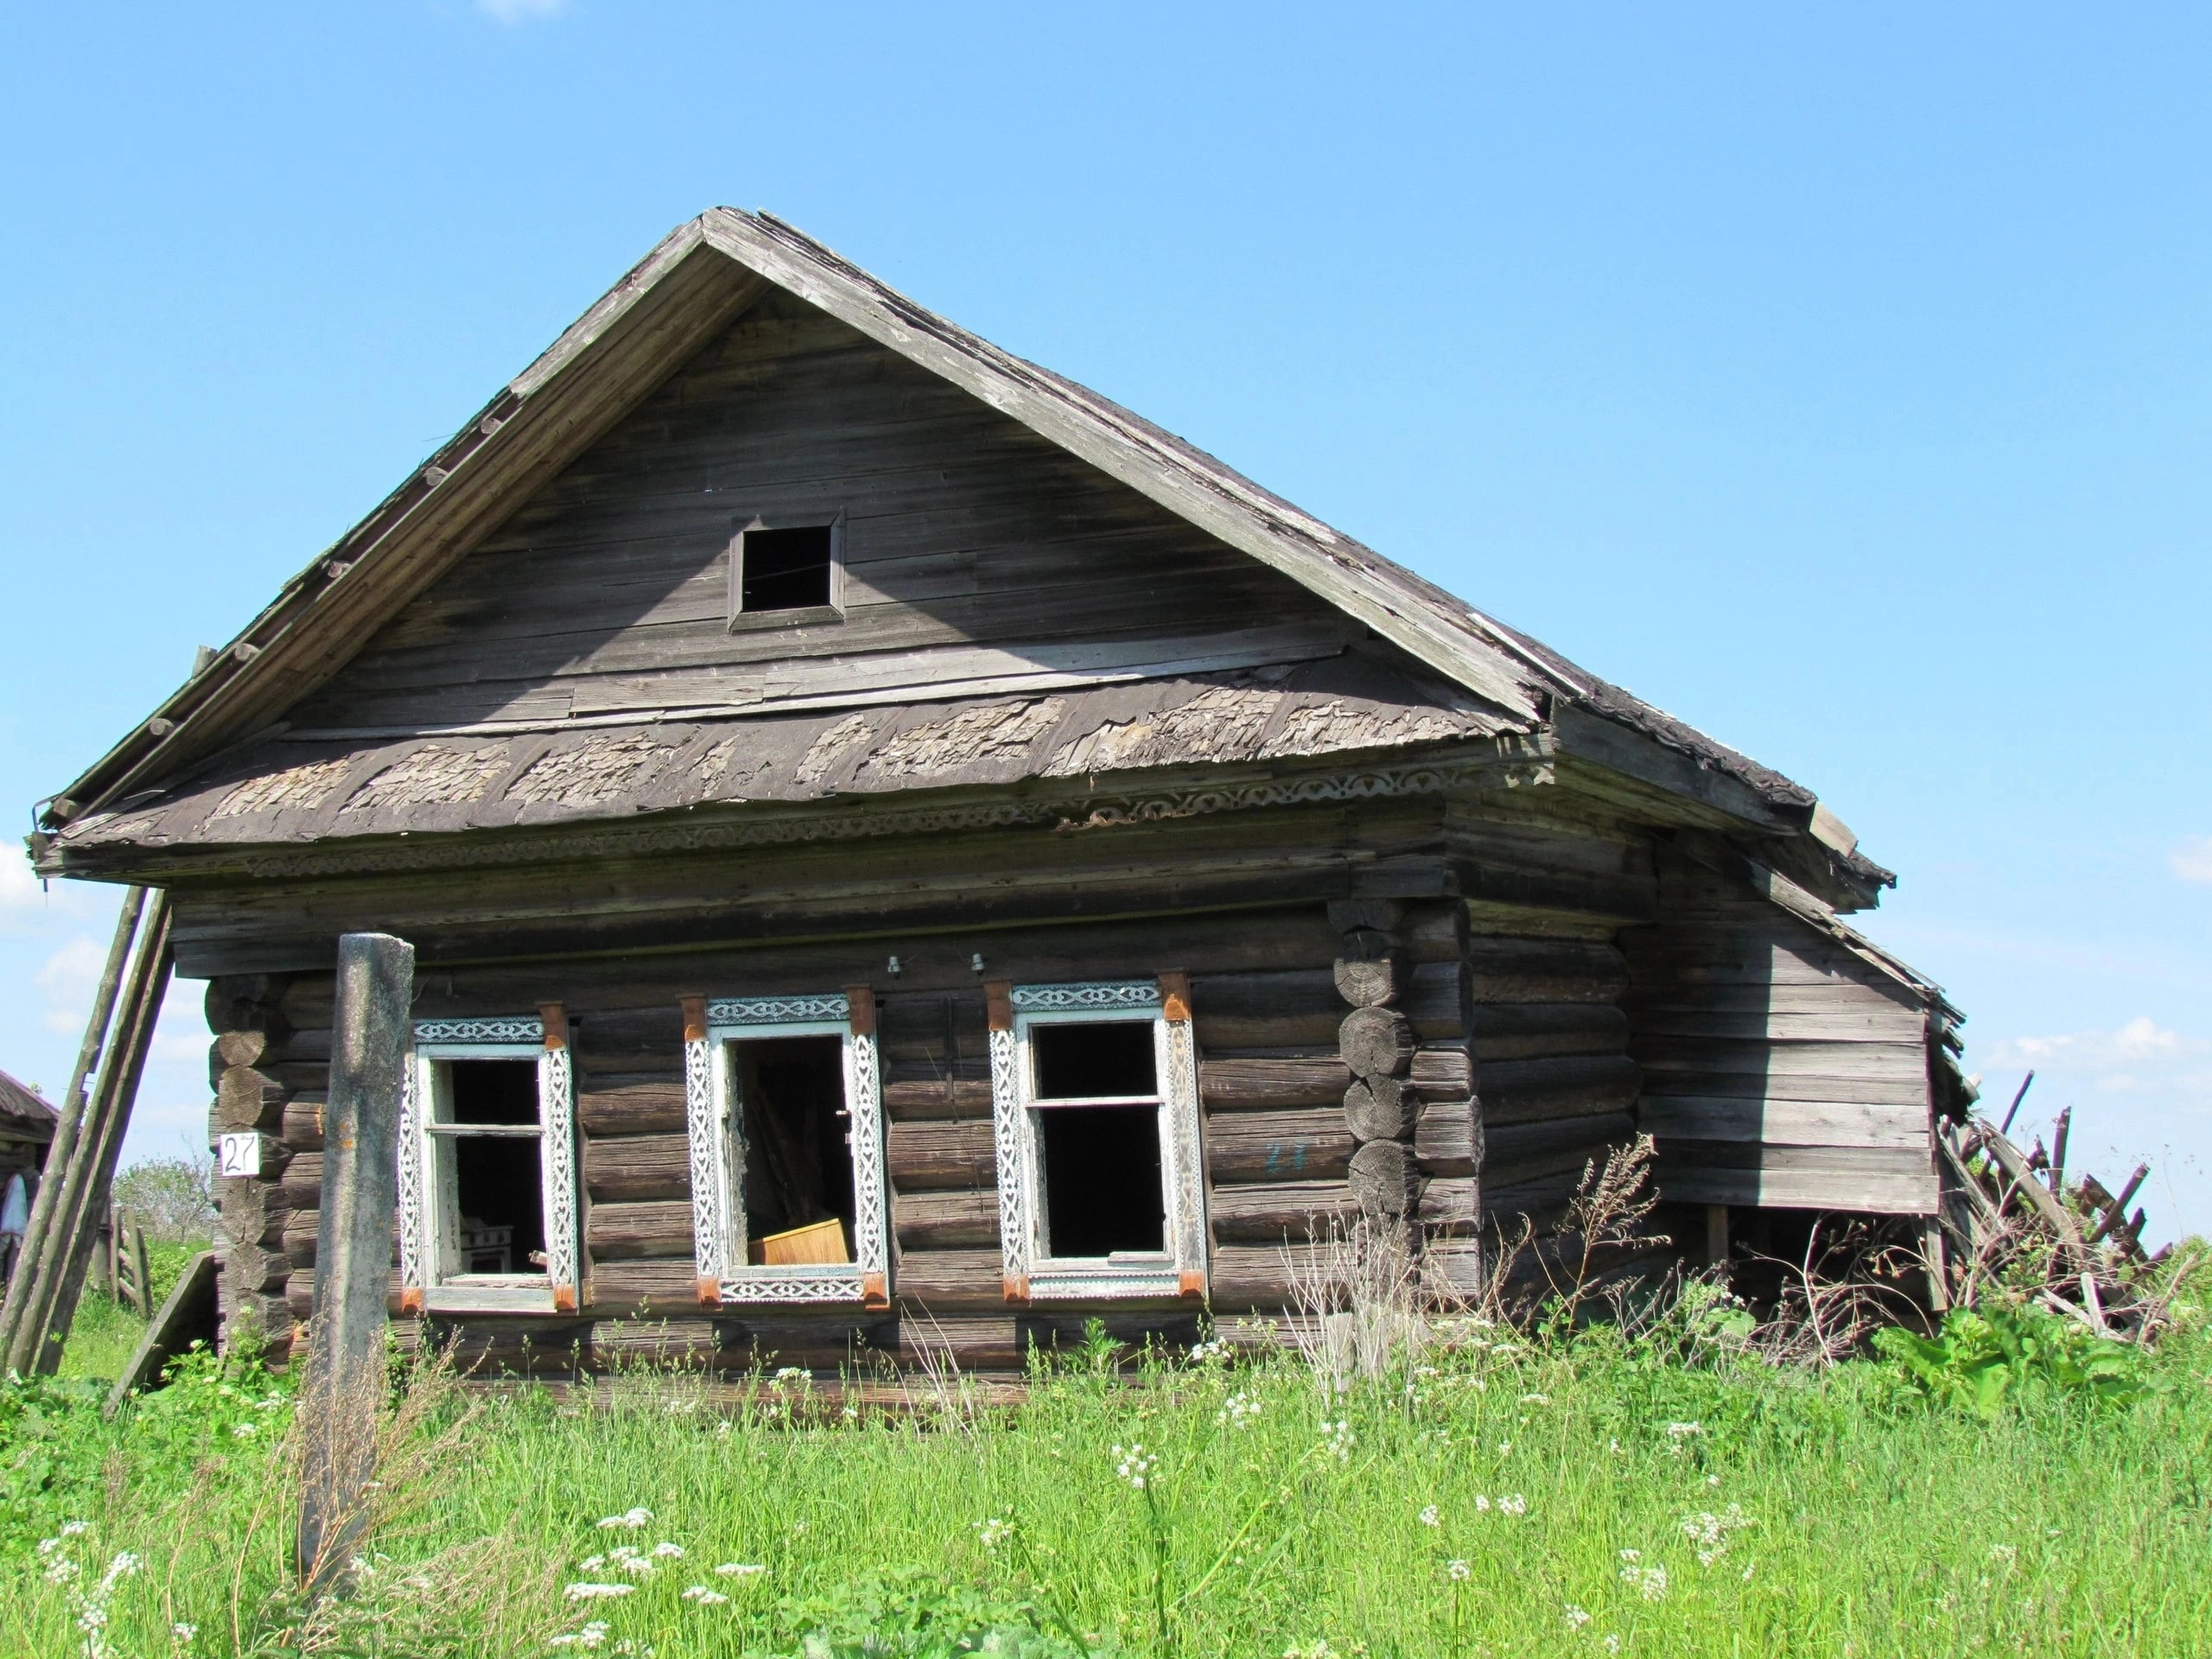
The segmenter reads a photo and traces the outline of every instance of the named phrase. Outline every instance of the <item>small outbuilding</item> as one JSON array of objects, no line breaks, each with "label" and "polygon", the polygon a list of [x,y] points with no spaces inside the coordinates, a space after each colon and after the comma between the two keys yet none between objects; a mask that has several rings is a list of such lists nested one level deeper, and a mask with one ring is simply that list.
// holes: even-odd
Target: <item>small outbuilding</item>
[{"label": "small outbuilding", "polygon": [[945,1343],[968,1367],[1007,1366],[1086,1320],[1169,1335],[1287,1306],[1285,1241],[1364,1210],[1413,1223],[1433,1279],[1463,1282],[1503,1227],[1556,1224],[1587,1161],[1648,1132],[1679,1234],[1778,1212],[1935,1213],[1934,1120],[1962,1104],[1953,1012],[1938,989],[1847,925],[1893,880],[1815,795],[1516,633],[1107,399],[964,333],[775,219],[716,209],[679,228],[146,721],[48,804],[34,849],[41,874],[166,887],[179,973],[206,979],[219,1086],[210,1132],[260,1139],[222,1189],[225,1311],[286,1341],[311,1298],[337,936],[381,930],[417,948],[417,1021],[403,1135],[393,1307],[524,1363],[604,1366],[642,1340],[723,1365],[838,1363]]}]

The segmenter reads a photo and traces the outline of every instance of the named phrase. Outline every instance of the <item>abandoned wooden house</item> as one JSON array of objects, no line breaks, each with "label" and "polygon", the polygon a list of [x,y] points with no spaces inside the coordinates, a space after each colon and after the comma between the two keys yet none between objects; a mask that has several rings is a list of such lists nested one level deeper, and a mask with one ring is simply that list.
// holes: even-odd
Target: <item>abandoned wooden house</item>
[{"label": "abandoned wooden house", "polygon": [[1648,1131],[1676,1230],[1702,1242],[1710,1220],[1824,1209],[1923,1217],[1936,1209],[1932,1121],[1959,1103],[1952,1012],[1936,988],[1842,923],[1892,880],[1814,795],[1515,633],[1106,399],[961,331],[774,219],[717,209],[678,229],[157,711],[44,809],[41,872],[166,889],[178,973],[207,980],[219,1135],[260,1136],[247,1172],[221,1182],[224,1309],[284,1342],[310,1305],[337,936],[385,931],[416,947],[415,1048],[403,1124],[394,1309],[538,1366],[602,1365],[636,1343],[669,1343],[717,1364],[830,1365],[944,1340],[965,1366],[1005,1367],[1085,1321],[1172,1333],[1286,1306],[1285,1241],[1363,1209],[1416,1219],[1435,1281],[1468,1274],[1487,1228],[1557,1218],[1589,1159]]}]

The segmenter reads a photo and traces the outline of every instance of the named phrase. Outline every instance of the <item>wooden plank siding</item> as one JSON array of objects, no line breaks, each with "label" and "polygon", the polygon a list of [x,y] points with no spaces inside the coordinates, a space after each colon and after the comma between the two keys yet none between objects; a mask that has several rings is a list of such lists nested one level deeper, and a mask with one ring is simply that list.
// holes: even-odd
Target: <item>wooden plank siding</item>
[{"label": "wooden plank siding", "polygon": [[1935,1208],[1928,1008],[1922,996],[1830,936],[1680,851],[1668,850],[1659,860],[1659,922],[1623,935],[1633,980],[1623,1001],[1634,1030],[1630,1048],[1643,1072],[1641,1126],[1658,1141],[1662,1190],[1671,1201],[1924,1215]]},{"label": "wooden plank siding", "polygon": [[[754,307],[380,630],[355,659],[288,716],[295,729],[372,729],[798,700],[865,678],[887,694],[950,696],[980,678],[1054,665],[1053,642],[1082,643],[1083,660],[1112,665],[1114,640],[1174,637],[1219,645],[1254,626],[1308,631],[1308,655],[1355,632],[1327,603],[929,372],[789,296],[772,296]],[[836,624],[732,633],[728,543],[753,514],[844,513],[845,619]],[[1257,656],[1294,661],[1279,645]]]}]

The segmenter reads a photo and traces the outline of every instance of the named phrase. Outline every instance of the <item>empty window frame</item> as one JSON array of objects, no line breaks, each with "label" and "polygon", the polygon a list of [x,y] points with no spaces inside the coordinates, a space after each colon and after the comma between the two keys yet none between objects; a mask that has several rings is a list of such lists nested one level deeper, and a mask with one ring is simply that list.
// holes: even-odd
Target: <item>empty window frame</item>
[{"label": "empty window frame", "polygon": [[403,1306],[417,1313],[569,1313],[581,1304],[573,1084],[566,1020],[558,1004],[547,1004],[540,1017],[418,1020],[402,1108],[399,1196]]},{"label": "empty window frame", "polygon": [[729,547],[729,626],[732,631],[839,622],[843,620],[843,514],[833,513],[810,516],[756,516],[736,531]]},{"label": "empty window frame", "polygon": [[1203,1296],[1206,1266],[1195,1057],[1185,992],[1179,976],[1155,980],[990,987],[993,1088],[1005,1293],[1011,1300]]},{"label": "empty window frame", "polygon": [[701,1303],[846,1302],[888,1306],[888,1250],[881,1110],[873,995],[866,987],[842,994],[685,1001],[687,1109],[692,1171],[696,1284]]}]

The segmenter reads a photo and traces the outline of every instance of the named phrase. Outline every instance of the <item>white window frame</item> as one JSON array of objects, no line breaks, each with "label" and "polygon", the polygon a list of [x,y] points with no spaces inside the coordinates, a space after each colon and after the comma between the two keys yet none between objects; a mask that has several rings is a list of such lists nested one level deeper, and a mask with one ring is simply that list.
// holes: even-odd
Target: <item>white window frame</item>
[{"label": "white window frame", "polygon": [[[734,632],[840,623],[845,621],[845,512],[839,509],[812,512],[753,514],[740,524],[728,542],[728,631]],[[745,537],[752,531],[827,527],[830,536],[826,605],[747,612],[743,607]]]},{"label": "white window frame", "polygon": [[[564,1023],[550,1033],[542,1017],[417,1020],[404,1077],[401,1112],[398,1204],[403,1311],[418,1313],[573,1313],[581,1306],[581,1259],[573,1071]],[[449,1065],[454,1060],[533,1059],[537,1068],[542,1201],[547,1262],[542,1270],[493,1275],[453,1271],[451,1228],[457,1224],[453,1166],[440,1147],[452,1138],[437,1127],[450,1121]]]},{"label": "white window frame", "polygon": [[[695,1262],[698,1300],[705,1306],[839,1302],[880,1309],[889,1306],[887,1202],[879,1058],[871,1004],[856,1020],[852,995],[826,995],[710,999],[704,1002],[703,1028],[686,1039],[686,1096],[694,1211]],[[741,1111],[731,1046],[741,1041],[830,1035],[840,1037],[855,1194],[854,1261],[847,1265],[757,1266],[748,1262],[741,1180],[745,1165]]]},{"label": "white window frame", "polygon": [[[1007,992],[1010,1020],[989,1033],[1004,1286],[1007,1300],[1204,1298],[1208,1267],[1195,1046],[1185,999],[1167,996],[1158,979],[1012,986]],[[1037,1114],[1057,1108],[1035,1102],[1032,1033],[1041,1026],[1148,1021],[1154,1028],[1156,1096],[1130,1098],[1158,1101],[1164,1224],[1162,1252],[1094,1258],[1053,1257],[1046,1253],[1044,1179]]]}]

